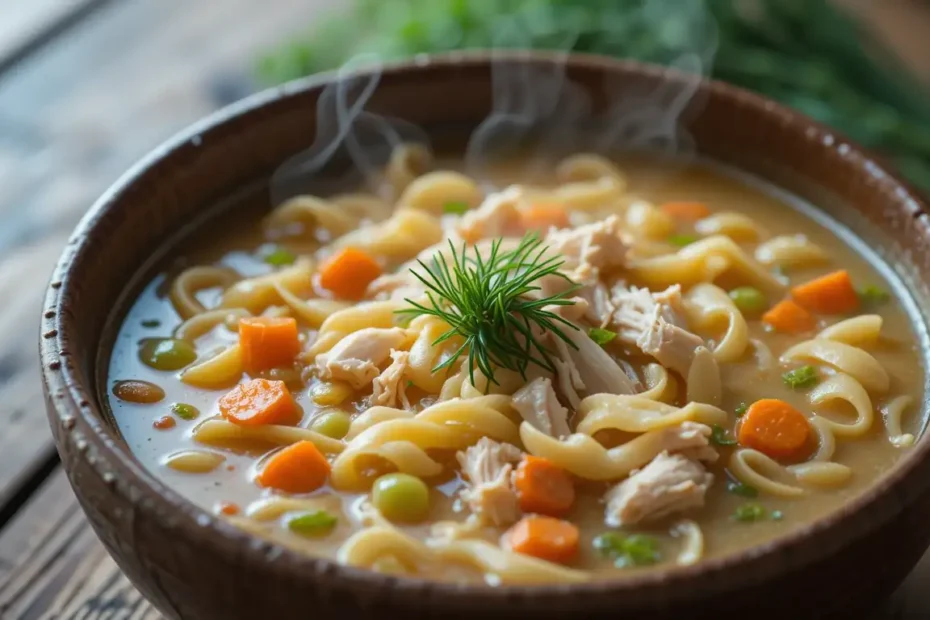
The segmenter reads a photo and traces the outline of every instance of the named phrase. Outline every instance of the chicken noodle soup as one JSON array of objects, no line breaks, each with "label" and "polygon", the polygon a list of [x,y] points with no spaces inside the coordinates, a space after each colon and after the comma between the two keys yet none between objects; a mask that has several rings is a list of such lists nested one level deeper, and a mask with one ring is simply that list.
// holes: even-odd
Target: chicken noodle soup
[{"label": "chicken noodle soup", "polygon": [[701,163],[684,168],[641,159],[615,163],[594,155],[570,156],[543,179],[509,178],[506,168],[493,192],[455,170],[412,171],[414,146],[398,149],[384,174],[387,195],[298,196],[277,207],[247,234],[199,242],[182,270],[170,269],[152,280],[125,317],[109,364],[110,403],[119,426],[138,457],[171,487],[249,531],[310,554],[392,574],[495,584],[584,581],[652,567],[689,564],[767,541],[835,509],[868,486],[917,440],[924,374],[907,302],[867,259],[870,250],[834,225],[786,205],[759,187]]}]

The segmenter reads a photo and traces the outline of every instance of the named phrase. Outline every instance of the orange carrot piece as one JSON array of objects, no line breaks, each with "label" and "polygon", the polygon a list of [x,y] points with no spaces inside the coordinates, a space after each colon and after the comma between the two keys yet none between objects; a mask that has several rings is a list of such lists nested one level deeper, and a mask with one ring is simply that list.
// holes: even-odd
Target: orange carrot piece
[{"label": "orange carrot piece", "polygon": [[290,493],[309,493],[323,486],[330,472],[330,464],[316,446],[310,441],[302,440],[287,447],[274,454],[269,460],[257,477],[258,483],[262,486]]},{"label": "orange carrot piece", "polygon": [[762,315],[762,321],[766,323],[778,331],[789,334],[795,334],[813,330],[816,326],[816,320],[806,309],[791,299],[785,299],[771,308]]},{"label": "orange carrot piece", "polygon": [[705,204],[700,202],[679,201],[665,203],[660,207],[662,211],[676,220],[695,221],[702,219],[710,215],[712,213]]},{"label": "orange carrot piece", "polygon": [[256,426],[266,424],[294,424],[300,419],[300,411],[284,382],[261,379],[253,379],[235,387],[218,400],[219,410],[226,419],[241,426]]},{"label": "orange carrot piece", "polygon": [[289,317],[246,317],[239,320],[239,339],[244,368],[250,373],[290,365],[300,350],[296,319]]},{"label": "orange carrot piece", "polygon": [[219,513],[226,515],[233,516],[239,514],[241,510],[239,506],[235,503],[229,502],[220,502],[216,508]]},{"label": "orange carrot piece", "polygon": [[859,306],[859,297],[846,270],[838,270],[792,288],[791,293],[793,298],[801,305],[811,311],[826,314],[842,314],[855,311]]},{"label": "orange carrot piece", "polygon": [[545,516],[527,516],[522,519],[508,531],[507,540],[511,549],[515,552],[558,563],[568,563],[576,557],[579,547],[579,531],[577,527],[569,522]]},{"label": "orange carrot piece", "polygon": [[319,266],[319,285],[330,291],[337,297],[356,300],[362,297],[370,282],[377,278],[382,272],[380,265],[367,253],[359,249],[349,247],[341,250],[330,257]]},{"label": "orange carrot piece", "polygon": [[514,478],[514,485],[516,489],[521,510],[526,513],[536,513],[557,517],[564,516],[571,508],[575,499],[575,493],[573,481],[567,472],[547,459],[526,454],[517,468]]},{"label": "orange carrot piece", "polygon": [[773,458],[791,458],[800,456],[809,448],[811,435],[810,425],[805,416],[789,404],[779,399],[760,399],[751,405],[741,420],[738,432],[738,440],[741,445],[757,450]]},{"label": "orange carrot piece", "polygon": [[540,203],[531,206],[520,213],[521,222],[525,231],[538,231],[545,232],[551,227],[560,228],[566,228],[570,226],[568,214],[564,207],[558,204]]}]

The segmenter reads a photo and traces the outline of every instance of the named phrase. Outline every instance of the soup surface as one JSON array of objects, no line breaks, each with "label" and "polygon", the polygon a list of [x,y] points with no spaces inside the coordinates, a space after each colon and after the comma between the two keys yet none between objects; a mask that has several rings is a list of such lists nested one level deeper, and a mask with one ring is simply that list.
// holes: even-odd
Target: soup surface
[{"label": "soup surface", "polygon": [[868,247],[757,186],[700,163],[685,167],[636,158],[614,162],[591,155],[574,155],[535,179],[500,168],[496,188],[486,189],[453,169],[425,171],[414,165],[428,158],[415,147],[401,147],[384,170],[384,193],[292,198],[259,221],[231,218],[180,243],[125,316],[111,355],[107,385],[112,412],[132,451],[163,481],[188,499],[250,531],[301,551],[382,572],[490,584],[585,581],[671,564],[688,564],[762,543],[827,514],[874,483],[914,443],[919,429],[925,375],[906,301],[867,259]]}]

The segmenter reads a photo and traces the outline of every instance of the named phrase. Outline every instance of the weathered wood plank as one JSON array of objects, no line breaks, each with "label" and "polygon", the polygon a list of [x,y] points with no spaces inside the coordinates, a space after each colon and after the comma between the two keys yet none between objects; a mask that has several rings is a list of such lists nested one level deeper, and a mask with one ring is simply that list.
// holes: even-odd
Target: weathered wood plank
[{"label": "weathered wood plank", "polygon": [[0,300],[0,403],[0,426],[0,509],[30,475],[53,455],[38,382],[36,344],[41,300],[46,279],[71,229],[93,200],[137,158],[181,128],[255,88],[249,77],[255,55],[308,25],[327,0],[226,0],[222,3],[179,0],[125,0],[87,18],[69,36],[54,41],[33,58],[20,64],[15,72],[0,75]]},{"label": "weathered wood plank", "polygon": [[24,57],[58,33],[64,31],[69,25],[108,0],[6,0],[3,7],[3,18],[0,22],[0,68],[8,67]]}]

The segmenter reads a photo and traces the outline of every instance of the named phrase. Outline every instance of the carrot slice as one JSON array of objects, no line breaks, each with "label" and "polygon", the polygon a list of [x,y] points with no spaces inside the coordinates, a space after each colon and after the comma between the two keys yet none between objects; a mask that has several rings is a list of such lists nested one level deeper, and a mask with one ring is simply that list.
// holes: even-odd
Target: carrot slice
[{"label": "carrot slice", "polygon": [[579,531],[577,527],[569,522],[545,516],[527,516],[522,519],[511,528],[506,537],[510,548],[515,552],[535,557],[552,562],[567,563],[574,559],[578,552],[579,546]]},{"label": "carrot slice", "polygon": [[762,321],[766,323],[778,331],[789,334],[795,334],[813,330],[816,326],[816,320],[806,309],[791,299],[785,299],[771,308],[762,315]]},{"label": "carrot slice", "polygon": [[567,472],[547,459],[526,454],[517,468],[514,478],[514,483],[517,493],[521,510],[527,513],[537,513],[552,516],[563,516],[569,511],[575,500],[575,493],[572,479]]},{"label": "carrot slice", "polygon": [[859,297],[846,270],[838,270],[792,288],[791,293],[793,297],[799,304],[812,311],[825,314],[841,314],[855,311],[859,306]]},{"label": "carrot slice", "polygon": [[544,232],[551,227],[560,228],[568,228],[570,224],[567,212],[563,206],[558,204],[552,204],[542,203],[540,204],[535,204],[524,210],[520,214],[521,222],[524,230],[529,231],[535,230]]},{"label": "carrot slice", "polygon": [[263,379],[254,379],[238,385],[220,399],[218,403],[220,412],[229,421],[242,426],[254,426],[266,424],[294,424],[299,420],[300,412],[291,394],[283,381],[274,381]]},{"label": "carrot slice", "polygon": [[259,474],[257,480],[260,485],[290,493],[309,493],[323,486],[330,472],[330,465],[326,458],[312,442],[306,440],[302,440],[287,447],[273,455]]},{"label": "carrot slice", "polygon": [[239,320],[239,339],[244,368],[250,373],[291,364],[300,350],[296,319],[289,317],[247,317]]},{"label": "carrot slice", "polygon": [[660,207],[663,212],[675,219],[689,221],[696,221],[704,218],[710,215],[711,211],[705,204],[700,202],[681,201],[667,202]]},{"label": "carrot slice", "polygon": [[805,416],[789,404],[779,399],[760,399],[751,405],[741,420],[738,433],[738,440],[741,445],[757,450],[773,458],[791,458],[801,456],[808,447],[811,435],[810,425]]},{"label": "carrot slice", "polygon": [[341,250],[322,263],[319,269],[319,282],[322,287],[330,291],[337,297],[356,300],[362,298],[370,282],[377,278],[383,271],[374,258],[360,249],[348,247]]}]

